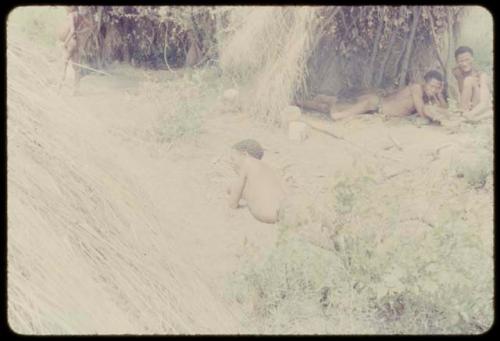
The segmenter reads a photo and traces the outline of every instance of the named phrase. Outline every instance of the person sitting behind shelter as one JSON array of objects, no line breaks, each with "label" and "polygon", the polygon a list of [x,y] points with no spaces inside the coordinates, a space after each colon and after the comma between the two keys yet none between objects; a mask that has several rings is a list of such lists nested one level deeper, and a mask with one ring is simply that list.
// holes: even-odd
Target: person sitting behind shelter
[{"label": "person sitting behind shelter", "polygon": [[229,206],[234,209],[238,208],[241,199],[244,199],[251,214],[258,220],[265,223],[276,223],[279,218],[280,208],[285,196],[281,180],[269,166],[261,160],[264,154],[263,149],[259,143],[252,139],[245,139],[233,145],[231,152],[231,161],[233,168],[237,174],[237,178],[227,191],[229,195]]},{"label": "person sitting behind shelter", "polygon": [[443,76],[438,71],[432,70],[424,75],[424,84],[411,84],[389,95],[382,97],[374,93],[367,93],[357,96],[354,94],[345,94],[339,93],[341,96],[334,96],[318,95],[313,100],[303,101],[296,101],[296,105],[303,108],[316,110],[324,113],[328,113],[332,120],[337,120],[356,115],[366,113],[373,113],[377,112],[382,113],[386,116],[405,116],[416,112],[421,116],[433,121],[439,121],[436,112],[436,108],[448,109],[448,104],[444,97],[443,92],[444,87]]},{"label": "person sitting behind shelter", "polygon": [[[63,59],[64,63],[62,79],[59,84],[59,89],[61,88],[66,76],[67,67],[70,61],[79,62],[79,49],[76,31],[79,24],[79,18],[77,10],[77,6],[69,6],[66,8],[67,12],[67,16],[66,21],[60,31],[59,38],[63,45]],[[73,90],[76,94],[81,76],[78,66],[72,64],[75,73],[74,86]]]},{"label": "person sitting behind shelter", "polygon": [[464,116],[469,119],[481,119],[482,113],[486,115],[491,114],[491,112],[484,113],[487,109],[491,109],[491,95],[488,84],[488,78],[485,72],[479,71],[474,64],[473,51],[470,47],[462,46],[455,50],[455,57],[457,65],[453,70],[453,74],[457,80],[460,94],[459,103],[459,110],[464,113]]}]

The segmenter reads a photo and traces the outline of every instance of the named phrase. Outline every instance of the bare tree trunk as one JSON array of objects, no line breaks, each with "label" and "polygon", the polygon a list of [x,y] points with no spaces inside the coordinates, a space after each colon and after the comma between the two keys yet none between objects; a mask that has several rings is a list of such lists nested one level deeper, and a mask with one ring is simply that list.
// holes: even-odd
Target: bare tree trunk
[{"label": "bare tree trunk", "polygon": [[368,71],[366,74],[365,83],[366,86],[372,86],[373,80],[374,68],[376,57],[378,53],[379,46],[384,26],[384,22],[383,18],[385,10],[385,6],[380,13],[379,11],[379,17],[378,15],[379,21],[373,47],[373,48],[369,66]]},{"label": "bare tree trunk", "polygon": [[396,39],[397,30],[393,29],[388,45],[386,49],[386,53],[383,60],[376,79],[374,84],[378,87],[381,85],[385,71],[387,63],[392,53],[393,49]]},{"label": "bare tree trunk", "polygon": [[98,68],[102,68],[102,51],[100,41],[100,34],[102,21],[102,17],[103,7],[101,6],[97,6],[96,13],[96,28],[94,32],[94,38],[96,49],[96,63],[98,67]]},{"label": "bare tree trunk", "polygon": [[398,79],[397,81],[396,79],[401,72],[402,68],[403,61],[407,47],[409,42],[409,37],[410,33],[409,31],[403,39],[403,42],[402,47],[400,52],[399,50],[399,56],[398,56],[393,68],[392,78],[394,79],[396,84],[398,83]]},{"label": "bare tree trunk", "polygon": [[449,71],[451,67],[453,51],[454,50],[453,37],[453,32],[452,23],[453,19],[451,11],[454,9],[452,8],[447,8],[448,29],[448,54],[446,62],[446,67],[447,71]]},{"label": "bare tree trunk", "polygon": [[[442,58],[439,52],[439,48],[437,45],[437,40],[433,21],[432,16],[433,15],[429,14],[430,22],[430,35],[432,36],[433,46],[433,50],[440,65],[443,71],[445,90],[445,94],[447,97],[448,88],[447,90],[448,84],[448,80],[447,76],[448,74],[448,70],[447,63],[448,65],[448,60],[444,63]],[[450,45],[448,48],[448,59],[450,58],[451,44],[451,40],[449,41]],[[451,36],[451,32],[449,32],[450,34],[450,38]]]},{"label": "bare tree trunk", "polygon": [[413,43],[417,26],[418,26],[419,19],[421,11],[421,7],[415,7],[414,16],[409,38],[406,48],[402,66],[402,70],[400,74],[399,83],[399,88],[400,88],[406,85],[405,82],[408,70],[409,63],[412,51]]},{"label": "bare tree trunk", "polygon": [[[377,79],[375,83],[377,87],[380,87],[383,81],[385,72],[387,65],[388,62],[390,58],[393,53],[393,49],[395,45],[398,30],[395,28],[393,28],[386,51],[387,51],[379,71]],[[400,18],[403,14],[404,12],[404,8],[402,5],[400,8],[399,14]],[[398,65],[402,57],[402,52],[400,56],[398,59]]]},{"label": "bare tree trunk", "polygon": [[342,9],[340,11],[341,17],[343,24],[343,26],[345,30],[347,29],[347,25],[345,17],[345,15]]},{"label": "bare tree trunk", "polygon": [[334,17],[336,16],[338,12],[342,13],[341,10],[341,6],[336,6],[338,7],[334,8],[332,12],[326,20],[322,20],[322,23],[316,28],[315,32],[314,37],[311,44],[310,43],[311,48],[315,48],[319,41],[321,40],[322,36],[322,32],[325,28],[328,23],[333,21]]}]

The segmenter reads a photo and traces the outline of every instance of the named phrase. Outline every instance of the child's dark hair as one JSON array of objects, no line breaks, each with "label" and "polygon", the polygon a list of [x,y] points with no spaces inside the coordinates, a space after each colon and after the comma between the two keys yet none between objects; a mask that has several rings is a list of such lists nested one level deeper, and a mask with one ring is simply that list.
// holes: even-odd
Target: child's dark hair
[{"label": "child's dark hair", "polygon": [[471,53],[469,54],[473,55],[473,51],[470,47],[466,46],[459,46],[455,51],[455,60],[460,54],[467,53]]},{"label": "child's dark hair", "polygon": [[[435,70],[429,70],[424,76],[424,78],[425,82],[429,82],[430,80],[435,79],[439,81],[444,83],[443,86],[442,94],[444,98],[445,101],[448,102],[448,86],[446,81],[441,73]],[[433,101],[424,93],[423,97],[424,103],[428,104],[429,103]]]},{"label": "child's dark hair", "polygon": [[425,82],[429,82],[431,79],[435,79],[441,82],[443,82],[444,81],[443,76],[441,73],[435,70],[429,70],[424,76],[424,78]]},{"label": "child's dark hair", "polygon": [[233,145],[232,148],[240,152],[245,152],[249,154],[251,156],[259,160],[263,158],[264,151],[262,147],[256,140],[250,139],[245,139]]}]

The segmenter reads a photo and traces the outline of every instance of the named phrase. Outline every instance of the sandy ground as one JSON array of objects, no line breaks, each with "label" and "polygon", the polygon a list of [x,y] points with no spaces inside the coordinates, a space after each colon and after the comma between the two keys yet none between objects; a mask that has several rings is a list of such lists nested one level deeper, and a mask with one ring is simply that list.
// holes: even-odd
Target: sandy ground
[{"label": "sandy ground", "polygon": [[[82,82],[81,95],[64,99],[72,111],[45,112],[35,116],[9,110],[8,119],[9,309],[9,320],[14,331],[26,333],[238,333],[245,318],[240,306],[225,297],[226,284],[241,265],[241,257],[251,254],[256,262],[262,261],[272,249],[278,235],[278,226],[259,223],[245,209],[229,210],[224,193],[232,175],[227,163],[228,147],[243,138],[256,138],[266,149],[264,160],[284,176],[291,192],[313,197],[325,188],[325,181],[339,172],[370,164],[377,167],[381,181],[405,181],[405,174],[421,168],[447,169],[458,151],[474,147],[476,126],[466,127],[458,134],[436,126],[420,126],[406,119],[386,121],[377,116],[366,115],[337,124],[336,131],[346,139],[339,140],[315,131],[303,142],[289,141],[281,128],[265,126],[236,111],[204,113],[202,131],[194,137],[185,138],[170,144],[159,144],[146,137],[158,118],[136,90],[142,82],[140,77],[126,71],[110,76],[87,75]],[[432,156],[440,154],[432,164]]]}]

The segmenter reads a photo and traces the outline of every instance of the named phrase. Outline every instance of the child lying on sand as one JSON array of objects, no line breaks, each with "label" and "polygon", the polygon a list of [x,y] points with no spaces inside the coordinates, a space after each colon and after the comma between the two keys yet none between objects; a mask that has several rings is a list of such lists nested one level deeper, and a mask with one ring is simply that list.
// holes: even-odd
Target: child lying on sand
[{"label": "child lying on sand", "polygon": [[285,193],[282,184],[281,180],[269,166],[261,160],[264,154],[263,149],[257,141],[248,138],[237,143],[232,147],[231,154],[231,161],[233,168],[237,174],[237,178],[227,192],[229,195],[229,206],[234,209],[238,208],[241,199],[244,199],[251,214],[258,220],[265,223],[274,223],[278,221],[280,212],[280,208],[285,197]]}]

